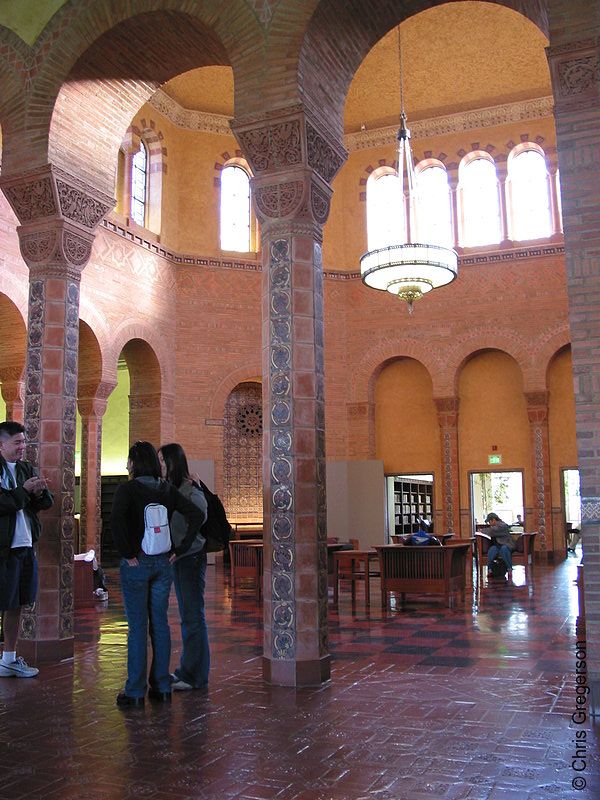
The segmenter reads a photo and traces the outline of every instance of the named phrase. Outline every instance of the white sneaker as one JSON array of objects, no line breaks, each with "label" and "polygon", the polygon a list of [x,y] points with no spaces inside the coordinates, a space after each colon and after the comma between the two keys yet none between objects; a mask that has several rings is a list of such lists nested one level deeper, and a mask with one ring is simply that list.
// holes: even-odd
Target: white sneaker
[{"label": "white sneaker", "polygon": [[175,681],[171,685],[171,689],[174,691],[185,691],[192,690],[194,687],[188,683],[180,679]]},{"label": "white sneaker", "polygon": [[7,677],[28,678],[36,676],[39,672],[37,668],[29,666],[22,657],[19,656],[14,662],[7,664],[0,660],[0,677]]}]

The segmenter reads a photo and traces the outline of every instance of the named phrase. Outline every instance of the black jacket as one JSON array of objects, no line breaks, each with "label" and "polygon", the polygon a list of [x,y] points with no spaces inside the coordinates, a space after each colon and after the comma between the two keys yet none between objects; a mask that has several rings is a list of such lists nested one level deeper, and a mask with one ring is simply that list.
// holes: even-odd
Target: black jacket
[{"label": "black jacket", "polygon": [[[6,558],[9,554],[16,526],[16,515],[19,510],[23,510],[28,518],[31,530],[32,540],[34,544],[39,540],[41,533],[41,524],[37,512],[50,508],[53,504],[54,500],[53,496],[46,488],[39,498],[23,488],[23,483],[33,476],[39,477],[37,470],[27,461],[17,460],[16,465],[16,478],[17,486],[13,489],[5,489],[0,486],[0,558]],[[8,471],[5,460],[0,454],[0,475]]]},{"label": "black jacket", "polygon": [[164,480],[143,476],[128,481],[120,485],[114,495],[111,517],[111,529],[115,545],[122,557],[129,559],[137,557],[141,551],[141,545],[145,530],[144,513],[146,505],[153,503],[159,503],[167,507],[169,522],[174,511],[178,511],[187,518],[187,531],[185,537],[173,550],[178,556],[185,553],[191,545],[205,519],[205,514],[193,503],[182,495],[178,489]]}]

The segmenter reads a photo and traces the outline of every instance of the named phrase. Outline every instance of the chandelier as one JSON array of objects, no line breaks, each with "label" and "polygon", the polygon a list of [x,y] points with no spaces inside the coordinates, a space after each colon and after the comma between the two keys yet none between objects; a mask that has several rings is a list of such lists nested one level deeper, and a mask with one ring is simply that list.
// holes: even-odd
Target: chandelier
[{"label": "chandelier", "polygon": [[[431,290],[451,283],[457,276],[457,254],[454,250],[432,243],[428,244],[413,240],[418,199],[412,152],[410,144],[410,132],[406,125],[406,118],[404,107],[400,27],[398,25],[398,51],[400,67],[401,122],[397,137],[398,141],[397,162],[402,201],[407,203],[407,214],[402,208],[398,208],[398,224],[404,231],[404,242],[391,244],[365,253],[360,260],[362,281],[366,285],[376,289],[388,291],[408,303],[408,311],[412,314],[413,302]],[[404,177],[406,173],[407,197],[404,193]],[[406,225],[401,224],[405,217]]]}]

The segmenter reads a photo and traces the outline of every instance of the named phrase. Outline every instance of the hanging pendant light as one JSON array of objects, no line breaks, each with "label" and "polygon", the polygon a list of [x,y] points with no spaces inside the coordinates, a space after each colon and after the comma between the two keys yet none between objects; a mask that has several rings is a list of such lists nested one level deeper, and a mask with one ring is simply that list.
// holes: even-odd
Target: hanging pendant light
[{"label": "hanging pendant light", "polygon": [[[407,201],[406,226],[402,225],[404,209],[398,208],[398,225],[405,230],[405,242],[392,244],[365,253],[360,260],[362,281],[365,285],[394,294],[408,303],[408,311],[412,314],[413,302],[431,290],[451,283],[457,276],[457,254],[454,250],[435,244],[429,244],[413,241],[418,204],[413,158],[410,143],[410,132],[406,125],[406,117],[404,109],[400,27],[398,25],[398,49],[400,68],[401,122],[398,134],[398,152],[397,156],[398,174],[403,201]],[[404,193],[404,177],[406,173],[407,198]]]}]

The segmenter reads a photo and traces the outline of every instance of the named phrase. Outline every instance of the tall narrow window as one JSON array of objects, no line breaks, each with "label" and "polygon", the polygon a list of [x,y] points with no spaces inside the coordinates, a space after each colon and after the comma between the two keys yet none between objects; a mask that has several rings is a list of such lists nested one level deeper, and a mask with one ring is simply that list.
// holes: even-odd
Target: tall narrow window
[{"label": "tall narrow window", "polygon": [[223,250],[250,252],[250,177],[244,169],[236,165],[227,166],[221,171],[220,184],[220,243]]},{"label": "tall narrow window", "polygon": [[405,234],[406,224],[404,195],[398,178],[395,172],[390,170],[383,173],[372,173],[367,182],[367,229],[368,251],[395,244],[400,244],[406,241]]},{"label": "tall narrow window", "polygon": [[501,240],[501,220],[500,201],[496,168],[493,159],[481,156],[462,163],[459,170],[459,177],[462,218],[462,245],[468,247],[494,244],[498,244]]},{"label": "tall narrow window", "polygon": [[547,168],[544,156],[535,149],[523,149],[515,155],[511,154],[508,161],[507,192],[510,201],[509,206],[512,238],[517,241],[550,237],[552,233],[551,201]]},{"label": "tall narrow window", "polygon": [[417,186],[418,202],[416,218],[417,234],[417,240],[442,246],[452,248],[454,244],[453,239],[450,190],[447,173],[443,166],[431,165],[418,172],[417,177]]},{"label": "tall narrow window", "polygon": [[132,157],[131,196],[131,215],[135,222],[142,226],[145,226],[146,220],[147,179],[147,154],[146,147],[143,141],[140,141],[140,147],[136,154]]}]

